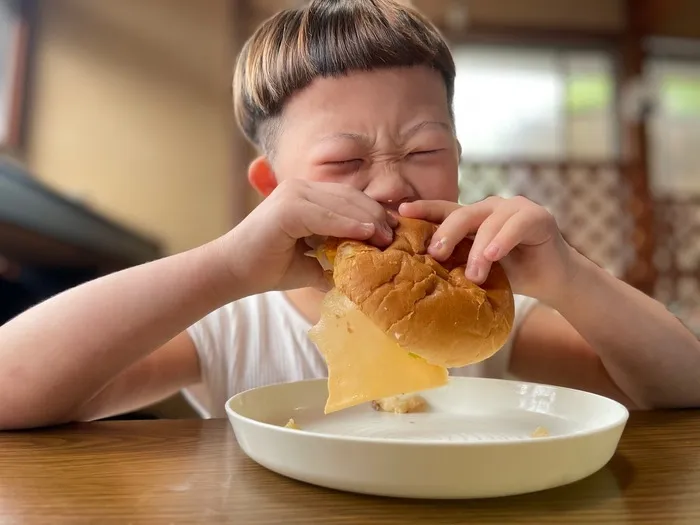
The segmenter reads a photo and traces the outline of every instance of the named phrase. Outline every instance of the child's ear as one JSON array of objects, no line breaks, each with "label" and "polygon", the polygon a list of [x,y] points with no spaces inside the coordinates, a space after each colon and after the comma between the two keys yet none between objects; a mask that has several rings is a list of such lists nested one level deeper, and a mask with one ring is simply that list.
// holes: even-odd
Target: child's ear
[{"label": "child's ear", "polygon": [[248,171],[248,179],[251,186],[263,196],[266,197],[277,187],[278,182],[270,164],[267,158],[263,156],[259,156],[250,165]]}]

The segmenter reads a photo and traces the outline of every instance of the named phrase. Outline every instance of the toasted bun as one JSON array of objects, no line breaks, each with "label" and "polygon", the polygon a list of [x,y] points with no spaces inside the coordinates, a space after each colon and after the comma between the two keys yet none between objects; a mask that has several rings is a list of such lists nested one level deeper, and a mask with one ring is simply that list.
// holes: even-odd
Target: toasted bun
[{"label": "toasted bun", "polygon": [[465,266],[471,245],[469,240],[462,241],[447,261],[439,263],[427,254],[427,248],[437,228],[434,224],[420,220],[401,218],[392,245],[382,250],[360,241],[329,239],[319,247],[318,257],[326,268],[331,268],[335,287],[403,348],[422,357],[432,364],[447,367],[461,367],[481,361],[495,354],[507,341],[514,322],[514,300],[509,281],[502,267],[498,264],[493,265],[488,278],[482,286],[477,286],[465,277]]}]

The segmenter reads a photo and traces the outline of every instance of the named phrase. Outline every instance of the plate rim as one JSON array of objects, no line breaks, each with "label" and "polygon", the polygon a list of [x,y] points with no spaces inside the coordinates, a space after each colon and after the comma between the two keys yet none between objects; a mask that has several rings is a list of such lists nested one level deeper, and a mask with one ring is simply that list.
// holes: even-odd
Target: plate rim
[{"label": "plate rim", "polygon": [[247,389],[230,397],[225,404],[225,410],[229,418],[264,429],[284,434],[349,443],[361,443],[369,445],[384,445],[418,447],[455,447],[460,448],[464,447],[475,448],[500,446],[529,445],[542,444],[588,437],[601,434],[617,428],[624,428],[629,420],[630,412],[628,408],[618,401],[602,395],[574,388],[534,382],[498,378],[468,377],[450,376],[449,382],[487,382],[510,383],[535,387],[541,386],[573,392],[596,398],[617,408],[622,410],[620,418],[608,424],[574,433],[553,436],[520,438],[504,441],[446,441],[373,437],[331,434],[320,432],[313,432],[302,429],[293,429],[270,423],[263,422],[243,415],[233,409],[231,405],[236,400],[254,391],[270,388],[283,388],[290,385],[327,382],[327,378],[316,378],[285,382],[280,382]]}]

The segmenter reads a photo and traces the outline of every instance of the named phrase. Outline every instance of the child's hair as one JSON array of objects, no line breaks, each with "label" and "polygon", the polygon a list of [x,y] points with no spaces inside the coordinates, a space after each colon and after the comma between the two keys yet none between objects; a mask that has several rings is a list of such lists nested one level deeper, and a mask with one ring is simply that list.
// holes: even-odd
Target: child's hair
[{"label": "child's hair", "polygon": [[341,76],[350,72],[392,67],[428,66],[439,72],[444,80],[448,102],[451,112],[454,89],[455,65],[447,44],[435,27],[417,11],[395,0],[312,0],[307,6],[280,12],[262,24],[243,47],[236,66],[233,84],[234,107],[237,121],[248,140],[268,154],[272,151],[276,127],[274,123],[290,96],[307,86],[315,79],[321,77]]}]

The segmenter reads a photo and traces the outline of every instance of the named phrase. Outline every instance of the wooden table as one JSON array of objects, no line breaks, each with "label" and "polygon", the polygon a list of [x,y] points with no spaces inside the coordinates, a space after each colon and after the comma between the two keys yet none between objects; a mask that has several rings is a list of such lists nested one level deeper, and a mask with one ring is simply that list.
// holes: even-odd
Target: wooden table
[{"label": "wooden table", "polygon": [[609,465],[586,480],[561,488],[530,495],[490,500],[450,502],[421,502],[367,497],[322,489],[278,476],[254,464],[239,449],[226,420],[117,421],[77,425],[38,431],[0,434],[0,525],[45,523],[154,524],[166,523],[307,524],[416,524],[499,523],[518,524],[641,523],[663,525],[682,523],[700,524],[700,410],[633,414],[618,452]]}]

